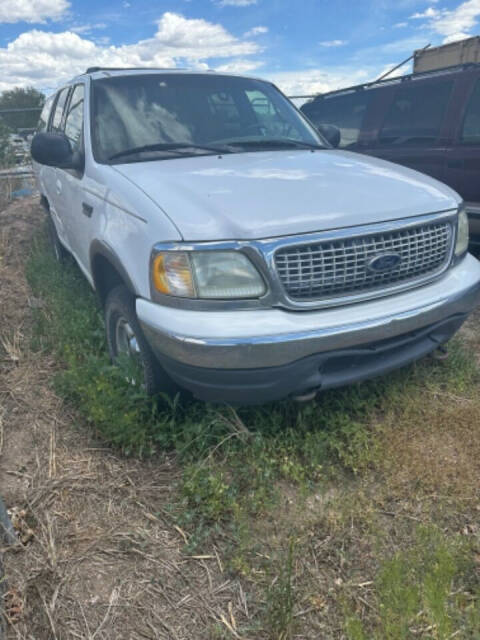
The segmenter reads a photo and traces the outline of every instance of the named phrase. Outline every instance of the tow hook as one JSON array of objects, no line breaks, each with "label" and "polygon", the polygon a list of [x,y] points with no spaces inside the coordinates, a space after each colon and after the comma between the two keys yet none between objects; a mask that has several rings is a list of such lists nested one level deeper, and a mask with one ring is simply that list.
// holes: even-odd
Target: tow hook
[{"label": "tow hook", "polygon": [[449,355],[448,348],[443,345],[439,345],[432,354],[432,357],[437,360],[442,361],[447,359]]}]

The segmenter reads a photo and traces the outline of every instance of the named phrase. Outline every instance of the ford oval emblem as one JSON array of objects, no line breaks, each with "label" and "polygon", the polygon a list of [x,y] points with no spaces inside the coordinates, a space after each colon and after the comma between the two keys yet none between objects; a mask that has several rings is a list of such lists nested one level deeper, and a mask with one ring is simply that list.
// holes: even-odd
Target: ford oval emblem
[{"label": "ford oval emblem", "polygon": [[391,252],[375,256],[370,259],[367,265],[368,269],[374,272],[379,273],[390,271],[398,267],[401,261],[401,257],[399,254]]}]

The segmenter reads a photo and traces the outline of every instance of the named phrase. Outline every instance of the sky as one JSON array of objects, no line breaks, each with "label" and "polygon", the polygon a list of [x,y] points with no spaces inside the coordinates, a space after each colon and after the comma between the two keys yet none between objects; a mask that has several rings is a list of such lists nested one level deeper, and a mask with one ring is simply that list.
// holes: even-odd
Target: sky
[{"label": "sky", "polygon": [[[372,80],[428,43],[434,46],[480,33],[480,0],[278,0],[0,0],[0,92],[18,86],[33,86],[48,93],[73,76],[94,65],[115,66],[175,67],[216,70],[247,74],[272,80],[288,95],[313,94]],[[412,66],[406,65],[401,72],[408,72]]]}]

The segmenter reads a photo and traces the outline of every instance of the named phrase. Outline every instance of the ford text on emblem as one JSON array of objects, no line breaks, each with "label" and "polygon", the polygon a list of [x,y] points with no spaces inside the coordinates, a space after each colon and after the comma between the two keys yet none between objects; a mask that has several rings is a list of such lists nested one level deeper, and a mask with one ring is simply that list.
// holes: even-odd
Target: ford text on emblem
[{"label": "ford text on emblem", "polygon": [[369,270],[374,272],[379,273],[390,271],[398,267],[401,261],[401,257],[399,254],[391,252],[393,253],[387,253],[375,256],[369,260],[367,266]]}]

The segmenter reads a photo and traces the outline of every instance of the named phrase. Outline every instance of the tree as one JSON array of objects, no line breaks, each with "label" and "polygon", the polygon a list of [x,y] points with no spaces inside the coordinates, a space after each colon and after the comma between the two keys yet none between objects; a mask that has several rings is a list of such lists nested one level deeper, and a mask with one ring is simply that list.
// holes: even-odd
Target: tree
[{"label": "tree", "polygon": [[0,119],[3,124],[14,131],[20,128],[34,128],[37,124],[41,109],[45,101],[44,94],[32,87],[23,88],[17,87],[13,89],[5,91],[0,94],[0,110],[5,109],[37,108],[37,111],[14,112],[12,113],[0,114]]}]

